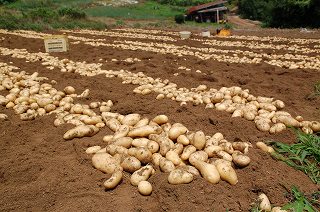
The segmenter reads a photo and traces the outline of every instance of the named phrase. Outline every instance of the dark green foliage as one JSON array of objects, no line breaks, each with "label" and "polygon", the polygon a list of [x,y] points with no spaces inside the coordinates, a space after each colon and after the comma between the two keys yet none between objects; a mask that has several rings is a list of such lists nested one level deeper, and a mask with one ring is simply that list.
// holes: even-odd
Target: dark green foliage
[{"label": "dark green foliage", "polygon": [[316,135],[312,135],[303,133],[297,130],[298,141],[293,144],[286,144],[279,142],[274,142],[273,145],[276,151],[277,152],[272,155],[276,158],[283,161],[290,166],[298,170],[302,171],[309,176],[312,181],[317,184],[320,184],[320,137]]},{"label": "dark green foliage", "polygon": [[0,0],[0,5],[8,4],[13,2],[17,0]]},{"label": "dark green foliage", "polygon": [[215,0],[158,0],[156,1],[162,4],[166,4],[178,6],[193,6],[202,4],[210,2],[212,2]]},{"label": "dark green foliage", "polygon": [[64,16],[74,19],[82,19],[86,18],[86,16],[85,12],[81,11],[81,10],[74,8],[60,8],[58,12],[60,16]]},{"label": "dark green foliage", "polygon": [[302,27],[320,27],[320,1],[318,0],[239,0],[239,11],[241,15],[245,18],[262,21],[266,26],[285,28]]},{"label": "dark green foliage", "polygon": [[184,15],[182,14],[178,15],[176,15],[175,18],[175,22],[178,24],[183,24],[185,21]]},{"label": "dark green foliage", "polygon": [[290,193],[291,198],[291,202],[284,206],[282,209],[287,210],[294,211],[314,212],[316,211],[312,204],[313,202],[313,200],[309,200],[297,187],[293,186],[291,190],[291,195]]}]

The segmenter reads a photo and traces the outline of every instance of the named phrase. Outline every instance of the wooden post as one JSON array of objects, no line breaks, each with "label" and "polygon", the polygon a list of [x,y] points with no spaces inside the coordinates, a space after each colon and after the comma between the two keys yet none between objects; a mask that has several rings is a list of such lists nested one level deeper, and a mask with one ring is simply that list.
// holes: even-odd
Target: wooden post
[{"label": "wooden post", "polygon": [[219,10],[217,10],[217,23],[219,23]]}]

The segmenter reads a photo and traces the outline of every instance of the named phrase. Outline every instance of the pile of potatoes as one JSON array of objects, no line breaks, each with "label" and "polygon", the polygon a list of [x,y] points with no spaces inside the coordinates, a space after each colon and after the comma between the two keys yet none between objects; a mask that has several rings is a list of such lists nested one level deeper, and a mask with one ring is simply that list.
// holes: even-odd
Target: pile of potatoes
[{"label": "pile of potatoes", "polygon": [[89,64],[85,62],[75,62],[68,59],[59,60],[59,58],[51,56],[45,53],[30,53],[25,50],[14,49],[14,50],[0,47],[1,53],[5,55],[11,55],[12,57],[25,58],[29,61],[36,61],[41,60],[43,65],[51,67],[57,67],[63,72],[74,72],[86,76],[93,76],[99,74],[105,74],[107,78],[117,77],[123,80],[123,84],[133,84],[138,85],[132,92],[139,94],[146,95],[154,92],[158,94],[156,99],[168,98],[178,102],[183,106],[189,102],[195,105],[205,104],[208,109],[212,108],[232,114],[232,117],[241,117],[254,122],[259,130],[264,132],[277,133],[282,131],[291,126],[299,128],[304,132],[310,134],[320,131],[320,123],[317,121],[305,121],[302,116],[293,117],[288,113],[284,111],[285,104],[280,100],[274,100],[273,98],[261,97],[256,97],[250,94],[248,89],[243,89],[237,86],[229,87],[223,87],[218,90],[213,88],[209,88],[205,85],[200,85],[196,88],[186,89],[188,88],[178,88],[177,84],[173,83],[166,79],[154,78],[148,76],[141,72],[133,73],[126,70],[115,71],[113,70],[101,70],[101,63],[96,64],[94,63]]},{"label": "pile of potatoes", "polygon": [[73,33],[84,34],[98,35],[103,36],[120,38],[124,38],[143,39],[148,39],[162,41],[170,41],[174,42],[177,40],[173,38],[168,36],[160,35],[156,35],[148,33],[144,33],[140,32],[140,33],[131,32],[127,32],[107,31],[101,31],[91,30],[87,30],[81,29],[83,30],[72,31],[74,30],[63,30],[63,32]]},{"label": "pile of potatoes", "polygon": [[[190,183],[195,177],[201,175],[204,179],[210,183],[215,184],[222,180],[234,185],[239,181],[236,172],[236,168],[243,168],[249,165],[250,159],[247,155],[250,144],[245,142],[228,142],[221,133],[216,133],[212,136],[205,135],[202,131],[189,131],[183,124],[179,123],[170,124],[167,115],[159,115],[150,120],[142,117],[138,114],[132,114],[124,115],[108,112],[102,115],[106,125],[115,133],[104,136],[103,140],[106,144],[106,147],[95,146],[89,147],[86,151],[87,154],[92,154],[92,163],[95,168],[107,174],[111,174],[111,178],[104,182],[104,186],[107,190],[115,188],[121,181],[123,175],[123,171],[131,173],[130,181],[133,186],[137,186],[140,193],[144,195],[149,195],[152,190],[150,183],[145,182],[155,173],[155,169],[159,168],[162,172],[169,173],[168,178],[168,182],[173,185]],[[148,193],[143,189],[148,188]]]},{"label": "pile of potatoes", "polygon": [[[66,132],[63,139],[69,140],[75,138],[80,138],[86,136],[94,136],[99,130],[99,129],[105,126],[102,116],[96,114],[95,110],[100,113],[109,112],[113,104],[111,100],[104,102],[93,102],[88,105],[84,105],[74,103],[74,98],[79,98],[86,97],[90,94],[88,89],[79,95],[75,94],[75,89],[71,86],[66,86],[62,92],[57,90],[51,85],[56,83],[55,81],[51,81],[52,84],[41,82],[48,79],[44,77],[39,77],[37,71],[31,75],[26,74],[26,72],[13,72],[12,70],[17,69],[16,67],[8,65],[4,63],[0,63],[0,91],[6,90],[9,93],[5,96],[0,95],[0,104],[8,108],[12,108],[16,114],[20,116],[20,119],[25,121],[34,119],[38,116],[55,113],[56,117],[53,125],[58,126],[67,123],[75,125],[76,127]],[[7,119],[6,114],[0,114],[0,119]]]}]

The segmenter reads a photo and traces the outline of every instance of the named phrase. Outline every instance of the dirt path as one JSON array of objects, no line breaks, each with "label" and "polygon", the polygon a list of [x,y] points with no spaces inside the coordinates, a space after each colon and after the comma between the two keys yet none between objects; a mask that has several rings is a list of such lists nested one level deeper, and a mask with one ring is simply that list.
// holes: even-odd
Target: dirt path
[{"label": "dirt path", "polygon": [[233,24],[236,25],[237,28],[252,29],[256,29],[260,28],[260,23],[256,21],[252,21],[247,19],[243,19],[236,15],[229,15],[228,17],[228,21]]}]

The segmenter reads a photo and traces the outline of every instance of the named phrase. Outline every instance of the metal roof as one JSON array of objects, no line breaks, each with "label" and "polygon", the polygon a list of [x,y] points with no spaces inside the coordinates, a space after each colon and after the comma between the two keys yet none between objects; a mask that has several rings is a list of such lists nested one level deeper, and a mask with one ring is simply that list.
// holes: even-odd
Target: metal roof
[{"label": "metal roof", "polygon": [[225,0],[218,0],[213,2],[212,2],[196,6],[190,8],[187,12],[188,15],[196,11],[197,11],[208,8],[209,7],[210,7],[221,4],[227,3],[227,1]]},{"label": "metal roof", "polygon": [[211,12],[218,11],[224,11],[228,9],[227,7],[223,6],[224,7],[213,8],[199,11],[199,13]]}]

